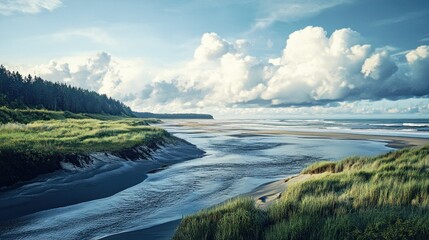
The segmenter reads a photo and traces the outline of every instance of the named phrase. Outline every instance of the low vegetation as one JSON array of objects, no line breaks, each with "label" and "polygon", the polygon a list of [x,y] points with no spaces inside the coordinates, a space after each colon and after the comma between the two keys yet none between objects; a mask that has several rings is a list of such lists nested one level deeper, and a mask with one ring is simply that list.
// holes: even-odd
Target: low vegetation
[{"label": "low vegetation", "polygon": [[410,239],[427,239],[429,235],[429,146],[405,149],[374,157],[351,157],[338,162],[323,162],[312,165],[305,169],[301,174],[314,174],[307,180],[290,185],[279,200],[264,211],[255,208],[251,200],[237,199],[220,206],[184,218],[175,234],[174,239],[252,239],[251,233],[254,239]]},{"label": "low vegetation", "polygon": [[[43,120],[54,120],[77,119],[87,119],[110,120],[120,120],[126,118],[132,118],[130,117],[119,116],[113,115],[93,114],[87,113],[74,113],[66,111],[53,111],[42,109],[12,109],[2,106],[0,109],[0,123],[24,123],[24,124],[36,121]],[[159,120],[153,119],[147,119],[146,121],[149,123],[154,123],[159,122]]]},{"label": "low vegetation", "polygon": [[267,218],[265,213],[255,208],[254,201],[250,198],[238,198],[207,210],[203,210],[192,216],[184,218],[181,222],[180,226],[173,239],[241,239],[245,240],[260,239],[262,236],[262,230],[266,223]]},{"label": "low vegetation", "polygon": [[[40,174],[52,172],[61,168],[60,162],[65,161],[78,165],[90,161],[89,154],[96,152],[104,152],[130,159],[138,159],[163,144],[173,139],[166,130],[148,125],[157,121],[156,120],[97,115],[88,116],[76,114],[72,114],[72,118],[66,118],[68,113],[34,110],[28,110],[27,114],[21,110],[17,112],[22,115],[23,119],[29,119],[31,123],[14,123],[0,124],[0,186],[5,186],[13,184],[19,181],[28,180]],[[56,120],[32,121],[36,118],[44,115],[48,119],[58,119]],[[140,146],[145,148],[135,149]]]},{"label": "low vegetation", "polygon": [[58,120],[38,121],[27,124],[11,123],[0,125],[0,151],[28,152],[52,154],[61,153],[86,153],[107,151],[112,152],[122,150],[146,143],[151,140],[169,136],[167,132],[160,128],[149,126],[146,120],[138,119],[108,120],[84,119],[68,119],[64,120]]}]

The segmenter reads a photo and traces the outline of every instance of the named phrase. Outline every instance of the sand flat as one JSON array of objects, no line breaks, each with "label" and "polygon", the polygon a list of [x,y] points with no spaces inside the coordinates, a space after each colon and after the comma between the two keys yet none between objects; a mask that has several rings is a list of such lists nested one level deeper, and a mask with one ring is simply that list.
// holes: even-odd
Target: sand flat
[{"label": "sand flat", "polygon": [[224,132],[228,130],[232,130],[239,131],[233,136],[240,136],[271,135],[288,135],[309,138],[323,138],[347,140],[362,140],[386,142],[386,146],[394,148],[399,148],[421,146],[429,144],[429,138],[415,137],[383,135],[382,133],[376,134],[346,133],[342,132],[318,131],[283,130],[281,129],[277,130],[241,128],[236,128],[216,122],[196,122],[185,121],[175,123],[176,126],[183,126],[190,127],[207,132]]},{"label": "sand flat", "polygon": [[328,138],[332,139],[353,140],[363,140],[378,141],[387,142],[387,146],[394,148],[399,148],[417,146],[421,146],[429,144],[429,139],[425,138],[410,137],[394,136],[378,135],[362,134],[349,133],[327,132],[319,132],[295,131],[279,130],[274,131],[256,131],[260,134],[278,134],[293,135],[302,137],[317,138]]}]

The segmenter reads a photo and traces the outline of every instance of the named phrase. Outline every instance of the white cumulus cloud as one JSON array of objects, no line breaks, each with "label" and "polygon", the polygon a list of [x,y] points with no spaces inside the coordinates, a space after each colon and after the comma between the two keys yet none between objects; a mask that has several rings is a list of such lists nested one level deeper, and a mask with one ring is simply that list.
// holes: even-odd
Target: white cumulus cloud
[{"label": "white cumulus cloud", "polygon": [[230,45],[229,43],[222,39],[215,33],[206,33],[202,36],[200,45],[195,51],[194,56],[196,60],[203,61],[212,60],[218,58],[229,51]]},{"label": "white cumulus cloud", "polygon": [[144,85],[151,81],[154,77],[149,69],[146,68],[146,63],[141,59],[131,59],[113,58],[110,54],[103,52],[86,55],[69,57],[52,60],[48,63],[30,67],[11,68],[26,74],[33,74],[41,77],[46,80],[57,82],[65,83],[69,85],[79,87],[104,94],[125,101],[129,101],[134,100],[136,93],[140,93]]},{"label": "white cumulus cloud", "polygon": [[369,77],[376,80],[381,79],[386,79],[396,72],[398,68],[397,67],[390,57],[388,52],[386,51],[381,51],[383,52],[376,53],[374,54],[370,57],[366,59],[362,67],[362,72],[367,79]]},{"label": "white cumulus cloud", "polygon": [[404,84],[410,86],[412,92],[413,92],[417,95],[427,95],[429,87],[429,46],[423,45],[413,50],[406,54],[408,70],[405,74],[404,80]]},{"label": "white cumulus cloud", "polygon": [[270,100],[275,104],[305,104],[319,101],[341,99],[361,84],[359,81],[361,75],[360,70],[363,63],[370,53],[371,49],[369,45],[354,44],[359,41],[359,34],[349,29],[342,29],[335,31],[329,38],[323,29],[319,27],[308,27],[292,33],[289,37],[279,63],[275,72],[269,80],[267,84],[267,90],[261,95],[265,99]]}]

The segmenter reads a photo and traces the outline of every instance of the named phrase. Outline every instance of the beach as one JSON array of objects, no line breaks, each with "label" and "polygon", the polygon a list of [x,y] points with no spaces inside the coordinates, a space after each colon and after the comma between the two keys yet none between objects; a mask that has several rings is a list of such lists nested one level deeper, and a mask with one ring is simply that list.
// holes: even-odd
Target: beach
[{"label": "beach", "polygon": [[178,126],[185,126],[199,129],[203,129],[203,131],[232,131],[237,130],[241,131],[235,135],[244,137],[247,136],[280,135],[287,135],[310,138],[324,138],[344,140],[365,140],[386,142],[388,147],[396,148],[400,148],[417,146],[421,146],[429,143],[429,138],[425,137],[409,135],[398,136],[392,135],[388,135],[381,133],[377,134],[373,134],[354,132],[337,132],[327,129],[323,131],[319,129],[309,129],[305,131],[295,130],[262,129],[247,128],[239,129],[222,126],[222,128],[218,128],[218,123],[207,121],[203,122],[188,121],[186,122],[177,123]]}]

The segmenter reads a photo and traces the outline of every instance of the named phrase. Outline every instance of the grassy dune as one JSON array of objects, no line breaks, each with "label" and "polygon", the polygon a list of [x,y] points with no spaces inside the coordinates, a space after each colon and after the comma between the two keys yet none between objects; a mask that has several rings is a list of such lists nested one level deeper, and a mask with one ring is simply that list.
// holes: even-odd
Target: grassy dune
[{"label": "grassy dune", "polygon": [[[90,161],[89,154],[96,152],[107,152],[124,158],[133,159],[141,158],[144,153],[150,149],[154,149],[173,138],[169,133],[160,128],[148,126],[158,120],[119,117],[106,115],[90,115],[72,114],[72,118],[68,118],[69,113],[40,110],[9,110],[18,114],[13,123],[0,124],[0,187],[10,185],[20,181],[28,180],[40,174],[52,172],[61,168],[60,161],[70,162],[76,165]],[[135,149],[139,146],[145,146],[146,149]],[[36,120],[40,118],[52,120]],[[8,116],[12,116],[9,111]]]},{"label": "grassy dune", "polygon": [[111,152],[133,147],[138,145],[147,143],[155,139],[168,136],[167,132],[160,128],[148,126],[148,121],[140,119],[128,119],[108,121],[91,119],[68,119],[64,120],[60,120],[38,121],[27,124],[11,123],[0,125],[0,152],[6,151],[23,152],[44,153],[48,154],[63,153],[86,153],[107,151]]},{"label": "grassy dune", "polygon": [[304,170],[302,174],[312,174],[311,179],[290,185],[277,202],[264,211],[255,208],[252,199],[238,199],[232,200],[227,203],[184,218],[175,234],[173,239],[310,239],[428,239],[429,233],[429,145],[421,148],[412,148],[400,150],[375,157],[351,157],[338,162],[323,162],[312,165]]}]

